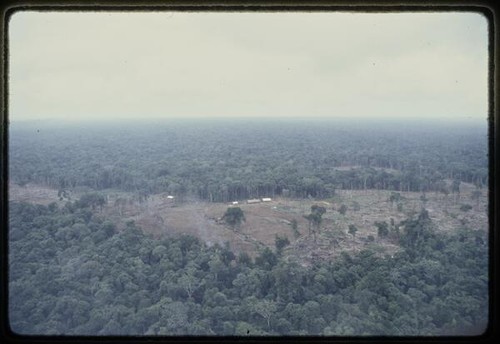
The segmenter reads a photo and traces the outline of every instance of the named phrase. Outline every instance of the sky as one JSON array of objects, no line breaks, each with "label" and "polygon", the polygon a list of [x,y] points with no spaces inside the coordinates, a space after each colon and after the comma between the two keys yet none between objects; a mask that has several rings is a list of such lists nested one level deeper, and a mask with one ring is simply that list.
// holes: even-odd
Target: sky
[{"label": "sky", "polygon": [[38,120],[87,120],[248,117],[254,118],[343,118],[436,119],[485,122],[487,118],[488,38],[486,18],[476,12],[413,13],[305,12],[300,13],[186,12],[25,12],[16,12],[9,21],[9,121]]}]

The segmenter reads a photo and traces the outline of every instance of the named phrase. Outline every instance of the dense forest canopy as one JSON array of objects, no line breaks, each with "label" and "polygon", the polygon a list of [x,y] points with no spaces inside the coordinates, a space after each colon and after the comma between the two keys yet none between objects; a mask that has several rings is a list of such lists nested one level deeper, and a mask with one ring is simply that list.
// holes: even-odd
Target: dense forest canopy
[{"label": "dense forest canopy", "polygon": [[449,191],[444,179],[473,183],[478,187],[487,186],[487,139],[485,127],[434,122],[423,123],[395,121],[384,123],[337,121],[303,121],[299,120],[277,121],[238,120],[191,120],[154,123],[90,124],[19,124],[11,126],[10,141],[10,179],[21,185],[31,182],[60,189],[83,187],[99,190],[110,188],[141,193],[145,195],[166,192],[182,197],[193,197],[203,200],[222,202],[258,197],[286,196],[299,198],[308,197],[324,198],[333,195],[336,189],[382,189],[400,191]]},{"label": "dense forest canopy", "polygon": [[12,202],[10,212],[10,281],[10,320],[13,331],[23,334],[109,335],[395,335],[475,335],[483,332],[487,323],[488,296],[487,231],[463,228],[449,234],[437,233],[425,210],[406,221],[401,238],[403,251],[394,256],[379,257],[369,250],[364,250],[355,255],[345,254],[335,261],[321,262],[308,269],[281,258],[280,253],[266,248],[254,260],[244,253],[236,257],[229,247],[214,246],[208,247],[195,238],[184,236],[154,239],[145,235],[131,221],[125,230],[115,232],[113,224],[94,216],[88,207],[78,206],[58,208],[55,204],[47,206]]}]

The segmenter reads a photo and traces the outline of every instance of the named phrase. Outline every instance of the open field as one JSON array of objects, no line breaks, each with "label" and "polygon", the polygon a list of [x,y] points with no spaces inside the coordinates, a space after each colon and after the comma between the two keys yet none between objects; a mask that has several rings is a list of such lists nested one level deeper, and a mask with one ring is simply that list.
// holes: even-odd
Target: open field
[{"label": "open field", "polygon": [[[246,219],[239,229],[233,230],[219,220],[229,205],[221,203],[212,203],[197,201],[180,201],[168,199],[166,194],[156,194],[142,200],[129,193],[109,190],[105,192],[109,202],[96,214],[117,223],[119,229],[124,227],[126,222],[132,220],[145,231],[156,236],[167,234],[183,233],[197,236],[209,245],[229,243],[234,252],[245,251],[254,257],[265,245],[274,249],[275,235],[286,236],[290,241],[290,245],[284,249],[284,255],[292,259],[296,259],[305,264],[316,259],[329,259],[343,252],[353,252],[369,247],[382,254],[392,254],[398,250],[398,245],[389,239],[379,239],[373,222],[380,221],[390,222],[392,218],[396,224],[417,213],[424,205],[420,193],[410,192],[400,192],[402,208],[398,210],[395,201],[392,205],[389,199],[391,192],[382,190],[339,190],[334,198],[323,200],[304,199],[300,200],[278,198],[266,203],[248,204],[242,202],[238,205],[244,212]],[[452,194],[446,196],[441,193],[426,193],[425,206],[438,231],[449,231],[466,225],[474,229],[488,230],[487,203],[486,190],[482,191],[481,197],[477,200],[472,199],[473,185],[462,183],[460,197]],[[56,190],[29,184],[22,187],[11,183],[9,191],[9,199],[13,201],[22,201],[43,204],[55,202],[62,206],[68,199],[60,200]],[[308,214],[313,203],[327,208],[316,241],[308,233],[308,222],[303,216]],[[348,233],[348,225],[354,225],[359,229],[354,237]],[[338,212],[341,205],[347,205],[347,211],[344,216]],[[294,233],[290,223],[296,219],[298,233]],[[472,209],[465,211],[459,209],[464,204],[472,205]],[[80,193],[74,192],[70,194],[72,200],[79,199]],[[373,236],[374,240],[370,240],[369,236]]]}]

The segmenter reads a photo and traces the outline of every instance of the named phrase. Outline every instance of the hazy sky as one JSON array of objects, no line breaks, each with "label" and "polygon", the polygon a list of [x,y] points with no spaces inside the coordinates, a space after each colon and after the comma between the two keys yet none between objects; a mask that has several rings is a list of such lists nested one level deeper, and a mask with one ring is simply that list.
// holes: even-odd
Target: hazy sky
[{"label": "hazy sky", "polygon": [[79,119],[199,117],[255,116],[264,117],[343,117],[434,118],[485,121],[487,114],[487,20],[480,15],[473,13],[389,13],[373,14],[351,13],[210,13],[152,12],[148,13],[36,12],[17,12],[9,23],[10,70],[9,79],[10,120],[39,119]]}]

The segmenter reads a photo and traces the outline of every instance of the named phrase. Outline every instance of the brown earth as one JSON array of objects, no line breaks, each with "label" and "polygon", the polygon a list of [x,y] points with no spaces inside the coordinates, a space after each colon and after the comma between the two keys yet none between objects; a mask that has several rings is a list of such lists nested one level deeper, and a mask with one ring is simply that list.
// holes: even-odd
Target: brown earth
[{"label": "brown earth", "polygon": [[58,190],[51,188],[37,185],[33,184],[27,184],[23,186],[20,186],[14,183],[9,183],[9,201],[29,202],[31,203],[47,205],[53,202],[55,202],[60,205],[64,205],[67,200],[61,200],[58,196]]},{"label": "brown earth", "polygon": [[[396,224],[419,212],[424,204],[420,198],[422,193],[401,192],[403,211],[399,212],[396,206],[389,201],[390,191],[376,190],[338,191],[336,196],[327,200],[309,200],[274,199],[270,202],[254,204],[246,204],[242,202],[238,205],[244,212],[246,220],[239,228],[234,230],[218,220],[230,204],[189,201],[180,202],[166,198],[166,194],[153,195],[142,201],[132,194],[118,191],[105,190],[109,203],[96,215],[107,218],[116,223],[119,229],[124,227],[126,222],[132,220],[146,232],[156,236],[180,233],[190,234],[198,237],[209,245],[229,243],[234,252],[244,251],[254,256],[265,246],[274,249],[275,235],[287,236],[291,244],[283,251],[286,258],[307,264],[316,259],[330,259],[344,251],[353,252],[369,247],[382,254],[393,254],[400,248],[389,239],[378,239],[374,221],[388,221],[392,218]],[[477,202],[470,197],[474,186],[462,182],[460,198],[453,194],[427,193],[425,206],[438,231],[450,231],[465,225],[475,229],[488,230],[487,203],[487,190],[482,190],[483,194]],[[57,190],[29,184],[22,187],[11,183],[9,187],[9,200],[46,204],[53,202],[63,205],[69,200],[60,200],[57,194]],[[312,204],[322,205],[327,209],[315,241],[308,233],[308,222],[303,216],[308,214]],[[297,222],[300,235],[296,239],[290,223],[294,218]],[[351,223],[358,228],[355,238],[348,233],[348,227]],[[337,211],[343,203],[349,208],[344,216]],[[470,204],[474,208],[466,212],[460,210],[461,204]],[[72,200],[77,199],[80,195],[77,191],[69,195]],[[358,203],[360,210],[353,210],[354,201]],[[376,239],[372,242],[368,241],[369,234]]]}]

